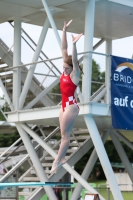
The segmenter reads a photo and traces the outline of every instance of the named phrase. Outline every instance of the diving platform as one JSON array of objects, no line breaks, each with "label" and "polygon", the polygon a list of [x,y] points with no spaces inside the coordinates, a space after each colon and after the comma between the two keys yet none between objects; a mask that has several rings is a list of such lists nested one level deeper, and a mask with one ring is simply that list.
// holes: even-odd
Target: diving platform
[{"label": "diving platform", "polygon": [[[62,106],[50,106],[52,107],[34,108],[36,109],[20,110],[21,111],[7,113],[8,115],[8,122],[12,122],[19,123],[17,122],[24,123],[35,124],[49,126],[58,126],[59,124],[59,115],[60,107]],[[111,123],[110,116],[111,116],[110,109],[110,105],[98,103],[90,102],[82,104],[80,103],[79,105],[80,109],[79,114],[75,122],[74,128],[86,128],[85,122],[83,118],[83,115],[91,115],[95,118],[97,122],[98,128],[103,129],[103,128],[108,129],[112,128],[111,127]],[[100,119],[101,117],[101,121]]]},{"label": "diving platform", "polygon": [[[8,122],[13,123],[11,122],[20,123],[36,124],[40,126],[52,126],[54,127],[59,126],[59,115],[60,107],[59,105],[57,106],[46,107],[31,109],[26,110],[22,110],[15,112],[11,112],[7,113],[8,115]],[[112,124],[111,111],[111,107],[109,104],[92,102],[88,102],[88,103],[81,104],[81,103],[78,104],[80,108],[79,114],[74,124],[74,128],[79,129],[86,129],[87,127],[83,116],[86,115],[92,115],[99,130],[105,131],[109,130],[113,130]],[[133,131],[131,130],[116,130],[118,131],[126,138],[131,142],[133,142]],[[108,137],[109,141],[112,138]]]},{"label": "diving platform", "polygon": [[[133,182],[133,170],[130,162],[121,144],[121,140],[133,151],[133,131],[121,130],[117,130],[112,127],[111,116],[110,80],[111,72],[112,40],[132,36],[133,30],[133,2],[130,0],[54,0],[0,0],[0,24],[8,22],[12,25],[14,33],[14,39],[13,50],[0,38],[0,86],[2,89],[8,106],[6,114],[8,120],[7,125],[13,123],[20,134],[20,138],[17,142],[17,145],[21,140],[28,153],[0,179],[2,183],[21,166],[25,166],[24,163],[29,163],[30,167],[19,178],[20,184],[24,181],[56,182],[68,172],[76,179],[78,183],[72,195],[71,200],[78,199],[82,186],[91,193],[98,193],[88,184],[87,180],[95,164],[97,159],[99,159],[110,187],[114,200],[124,200],[114,175],[104,144],[108,139],[112,140],[115,147],[132,182]],[[83,65],[82,87],[77,92],[77,97],[80,109],[79,114],[75,122],[74,127],[70,139],[70,147],[67,153],[67,161],[57,174],[49,174],[50,168],[59,148],[61,140],[59,138],[59,111],[61,106],[61,102],[55,102],[51,95],[51,91],[59,82],[59,77],[62,72],[60,70],[53,61],[60,58],[51,59],[42,50],[43,44],[50,28],[52,28],[60,50],[61,40],[58,30],[62,30],[63,22],[73,19],[73,23],[70,27],[69,32],[84,34],[84,52],[80,53],[79,63]],[[94,53],[98,55],[100,61],[102,55],[105,68],[105,80],[100,82],[92,80],[92,66]],[[22,28],[22,23],[24,23],[42,26],[42,30],[37,45],[33,40]],[[36,188],[28,197],[29,200],[41,199],[45,192],[50,200],[55,199],[55,195],[51,187],[44,187],[40,188]],[[72,168],[92,147],[94,148],[92,153],[81,175],[80,175]],[[33,51],[33,58],[30,64],[22,64],[22,41],[26,41],[26,43]],[[35,74],[42,75],[42,71],[35,72],[39,62],[42,62],[47,72],[43,74],[42,80],[36,78]],[[105,41],[105,54],[93,52]],[[54,77],[54,81],[49,83],[45,88],[44,83],[48,77]],[[94,94],[91,87],[94,82],[99,85],[97,90]],[[45,133],[43,126],[52,128],[51,133]],[[101,39],[94,47],[93,45],[93,37]],[[56,139],[57,140],[53,147],[50,142]],[[40,155],[38,151],[39,148],[44,152]],[[1,154],[10,156],[5,151]],[[100,195],[100,200],[106,199]],[[8,127],[13,129],[14,125]],[[34,43],[34,48],[30,45]],[[14,148],[16,143],[11,146]],[[11,147],[8,148],[11,152]],[[57,93],[55,95],[61,95]]]}]

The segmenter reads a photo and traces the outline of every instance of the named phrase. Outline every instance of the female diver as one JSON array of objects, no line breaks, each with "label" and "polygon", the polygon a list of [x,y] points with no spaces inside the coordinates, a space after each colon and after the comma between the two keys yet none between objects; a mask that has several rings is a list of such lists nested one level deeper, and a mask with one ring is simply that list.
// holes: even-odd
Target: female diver
[{"label": "female diver", "polygon": [[60,110],[59,117],[61,136],[62,137],[60,147],[57,156],[54,161],[50,172],[51,174],[52,172],[56,173],[59,168],[66,162],[65,156],[68,148],[69,146],[70,138],[70,134],[72,130],[74,123],[75,120],[79,112],[79,108],[76,101],[75,96],[75,91],[79,82],[80,76],[80,68],[77,59],[77,54],[76,43],[80,38],[83,34],[80,34],[75,37],[72,34],[72,45],[73,43],[72,50],[72,56],[69,56],[67,50],[67,43],[66,32],[68,28],[72,21],[71,19],[66,25],[65,21],[64,24],[62,38],[62,42],[61,46],[63,59],[63,73],[60,78],[60,88],[62,95],[62,106]]}]

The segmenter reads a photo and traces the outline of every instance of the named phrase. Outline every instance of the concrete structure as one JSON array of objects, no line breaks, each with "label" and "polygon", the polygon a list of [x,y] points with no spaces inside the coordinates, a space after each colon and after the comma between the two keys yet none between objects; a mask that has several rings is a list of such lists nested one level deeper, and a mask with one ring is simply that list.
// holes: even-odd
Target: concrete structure
[{"label": "concrete structure", "polygon": [[[22,1],[18,0],[8,0],[4,1],[0,0],[0,23],[14,20],[14,48],[13,59],[10,51],[7,51],[6,47],[1,40],[0,52],[1,60],[7,64],[6,70],[13,70],[13,84],[11,87],[11,95],[8,88],[3,85],[4,79],[1,78],[0,85],[5,95],[5,98],[8,103],[11,110],[8,114],[8,122],[12,122],[15,123],[28,153],[24,159],[30,158],[33,167],[40,181],[45,182],[52,179],[55,181],[67,171],[74,176],[82,186],[92,193],[97,193],[94,189],[90,187],[84,177],[89,176],[86,169],[83,176],[78,174],[71,167],[76,161],[84,155],[85,151],[84,145],[89,144],[92,148],[92,142],[102,166],[115,200],[123,200],[123,199],[112,169],[99,132],[104,132],[110,134],[113,142],[119,144],[117,147],[118,152],[131,178],[133,175],[129,162],[124,151],[121,147],[117,133],[112,131],[110,108],[110,56],[112,49],[112,40],[123,37],[126,37],[131,35],[133,31],[133,22],[132,18],[133,8],[133,2],[130,0],[79,0],[78,1],[72,0],[54,0],[45,1],[31,0]],[[61,41],[57,30],[62,30],[62,24],[65,19],[67,21],[74,18],[74,26],[71,26],[69,31],[77,33],[83,32],[85,36],[84,45],[84,51],[89,53],[83,54],[83,65],[84,77],[82,85],[82,92],[78,91],[78,95],[80,100],[80,112],[75,124],[75,126],[80,133],[81,129],[87,129],[89,133],[88,136],[88,140],[85,141],[83,146],[78,145],[78,151],[74,154],[70,158],[57,175],[58,176],[48,177],[44,171],[39,158],[36,153],[30,140],[28,134],[37,141],[40,146],[49,154],[54,158],[56,153],[47,143],[48,136],[43,140],[26,124],[33,124],[38,127],[46,125],[58,127],[58,115],[60,106],[54,105],[54,103],[48,95],[49,92],[59,81],[58,77],[51,87],[46,89],[41,86],[40,88],[38,82],[33,75],[35,70],[41,49],[47,33],[48,27],[52,27],[59,46]],[[93,47],[92,42],[94,36],[101,39],[101,42],[95,46],[97,46],[106,40],[106,75],[105,84],[93,95],[91,95],[91,80]],[[24,67],[27,65],[22,65],[21,60],[21,26],[22,22],[39,25],[43,26],[43,27],[29,70]],[[45,190],[50,200],[56,198],[51,187],[36,189],[35,193],[30,196],[29,199],[40,199]],[[128,132],[124,131],[123,132],[119,132],[120,138],[123,141],[132,148],[130,141],[133,141],[132,131]],[[34,95],[34,99],[28,102],[27,98],[29,89]],[[41,108],[37,106],[33,107],[38,101],[46,107]],[[71,197],[74,200],[78,198],[80,191],[76,193]],[[104,102],[102,104],[97,102],[104,98]],[[95,159],[92,153],[93,164],[95,163]],[[6,76],[6,80],[11,78],[10,76]],[[6,175],[0,180],[3,181],[6,177]],[[23,74],[26,69],[27,76]],[[104,199],[101,195],[99,199]],[[124,153],[121,155],[121,149]],[[89,163],[87,167],[89,170]],[[127,135],[129,140],[127,140]]]}]

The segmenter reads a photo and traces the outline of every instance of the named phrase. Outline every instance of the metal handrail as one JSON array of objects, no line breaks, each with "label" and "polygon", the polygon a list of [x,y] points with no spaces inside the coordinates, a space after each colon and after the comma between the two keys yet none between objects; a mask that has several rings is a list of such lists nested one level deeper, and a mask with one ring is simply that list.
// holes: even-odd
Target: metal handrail
[{"label": "metal handrail", "polygon": [[24,143],[22,142],[10,153],[1,161],[0,160],[0,164],[7,160],[9,156],[10,156]]},{"label": "metal handrail", "polygon": [[[37,45],[32,39],[26,32],[23,28],[21,28],[22,32],[26,35],[35,46],[37,46]],[[21,36],[25,42],[29,45],[32,50],[35,51],[35,50],[28,42],[23,36]],[[50,62],[54,68],[58,71],[59,75],[60,74],[62,73],[57,69],[59,68],[55,68],[57,67],[50,61]],[[48,58],[45,53],[41,50],[41,52],[45,57],[45,58],[49,59]],[[11,25],[14,29],[14,27],[11,23],[11,22],[8,23]],[[45,63],[49,69],[50,69],[50,68],[47,63]],[[54,75],[56,75],[53,70],[50,71],[52,71]],[[41,56],[38,57],[42,60],[43,60]]]},{"label": "metal handrail", "polygon": [[76,138],[76,137],[73,132],[73,130],[71,133],[77,144],[78,144],[79,148],[81,147],[77,139]]},{"label": "metal handrail", "polygon": [[[28,66],[33,64],[37,64],[50,61],[55,60],[62,59],[62,56],[58,57],[52,58],[51,59],[47,59],[40,61],[33,62],[21,65],[9,67],[8,69],[13,69],[21,67]],[[108,57],[112,55],[108,54],[105,54],[91,51],[87,51],[85,52],[81,52],[76,54],[78,55],[87,54],[92,53],[90,54],[95,54],[104,56]]]},{"label": "metal handrail", "polygon": [[[8,178],[8,177],[14,173],[15,170],[16,172],[16,168],[17,169],[29,158],[29,154],[28,154],[23,158],[10,170],[0,179],[0,182],[2,182]],[[44,140],[46,142],[47,142],[56,134],[59,129],[59,127],[55,128]],[[41,149],[41,145],[38,144],[35,148],[36,152],[40,147]]]},{"label": "metal handrail", "polygon": [[[9,48],[0,38],[0,43],[7,52],[9,49]],[[17,68],[15,67],[6,67],[8,68],[4,68],[5,74],[6,72],[7,71],[11,71],[9,70]],[[23,69],[24,70],[28,71],[27,67],[26,69],[27,64],[22,64],[21,66]],[[33,77],[34,81],[39,85],[40,83],[36,77],[34,75]],[[7,53],[10,54],[11,57],[13,57],[13,54],[11,50]],[[41,89],[44,89],[44,86],[40,85]],[[23,68],[24,67],[26,68]],[[38,85],[38,87],[39,87],[39,86]],[[48,95],[48,94],[47,93],[47,95]]]},{"label": "metal handrail", "polygon": [[90,101],[92,101],[105,87],[105,85],[103,85],[90,97]]},{"label": "metal handrail", "polygon": [[[3,182],[4,181],[18,169],[29,157],[29,154],[28,154],[23,158],[10,170],[0,179],[0,182]],[[59,131],[60,127],[59,126],[55,128],[44,140],[46,142],[47,142]],[[41,147],[41,145],[39,144],[35,147],[35,151],[39,150]]]},{"label": "metal handrail", "polygon": [[[4,49],[6,49],[8,51],[8,54],[10,54],[13,57],[13,52],[11,51],[11,49],[9,49],[9,47],[4,43],[3,40],[0,39],[0,43],[3,46]],[[9,51],[10,50],[10,51]]]},{"label": "metal handrail", "polygon": [[8,148],[0,155],[0,160],[1,158],[2,157],[13,147],[19,142],[23,139],[20,138],[16,141]]}]

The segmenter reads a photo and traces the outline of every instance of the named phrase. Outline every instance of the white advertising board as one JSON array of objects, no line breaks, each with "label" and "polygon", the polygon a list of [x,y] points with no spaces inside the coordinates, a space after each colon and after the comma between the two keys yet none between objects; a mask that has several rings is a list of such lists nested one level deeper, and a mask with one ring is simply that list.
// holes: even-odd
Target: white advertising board
[{"label": "white advertising board", "polygon": [[85,195],[85,199],[83,200],[94,200],[94,194],[93,196],[87,195]]}]

